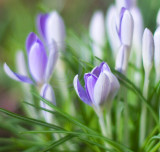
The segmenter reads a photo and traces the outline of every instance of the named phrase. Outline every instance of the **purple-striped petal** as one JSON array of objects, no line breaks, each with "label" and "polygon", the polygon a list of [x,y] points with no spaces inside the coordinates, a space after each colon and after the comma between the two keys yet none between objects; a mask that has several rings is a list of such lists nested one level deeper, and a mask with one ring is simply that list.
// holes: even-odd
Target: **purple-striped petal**
[{"label": "purple-striped petal", "polygon": [[49,15],[47,14],[39,14],[37,17],[37,27],[38,31],[42,38],[46,41],[46,22],[48,18]]},{"label": "purple-striped petal", "polygon": [[101,72],[98,78],[94,88],[94,102],[96,103],[93,103],[97,106],[101,104],[107,100],[108,95],[110,91],[111,86],[110,81],[107,75],[103,72]]},{"label": "purple-striped petal", "polygon": [[93,69],[91,73],[98,77],[99,77],[100,73],[104,71],[111,71],[107,63],[103,62],[98,66],[97,66]]},{"label": "purple-striped petal", "polygon": [[28,36],[26,40],[26,46],[27,54],[29,54],[31,48],[34,43],[38,40],[40,39],[38,37],[35,33],[31,32]]},{"label": "purple-striped petal", "polygon": [[21,75],[14,72],[10,69],[6,63],[4,65],[4,69],[7,75],[11,78],[17,81],[23,82],[31,84],[33,84],[32,80],[26,76]]},{"label": "purple-striped petal", "polygon": [[81,85],[78,78],[78,76],[77,74],[74,78],[73,84],[77,94],[82,101],[91,106],[92,104],[92,103],[85,90],[84,89]]},{"label": "purple-striped petal", "polygon": [[94,87],[97,80],[96,76],[95,76],[92,74],[88,73],[84,75],[85,85],[86,92],[90,98],[93,103],[94,101]]},{"label": "purple-striped petal", "polygon": [[31,74],[35,80],[35,81],[39,83],[43,83],[44,81],[46,68],[47,62],[48,61],[46,52],[44,47],[41,41],[39,40],[37,40],[32,46],[29,53],[28,58],[29,67]]},{"label": "purple-striped petal", "polygon": [[49,81],[49,77],[50,78],[52,74],[58,58],[58,52],[56,44],[54,42],[52,49],[50,49],[49,54],[48,60],[46,68],[45,76],[45,80],[46,82]]}]

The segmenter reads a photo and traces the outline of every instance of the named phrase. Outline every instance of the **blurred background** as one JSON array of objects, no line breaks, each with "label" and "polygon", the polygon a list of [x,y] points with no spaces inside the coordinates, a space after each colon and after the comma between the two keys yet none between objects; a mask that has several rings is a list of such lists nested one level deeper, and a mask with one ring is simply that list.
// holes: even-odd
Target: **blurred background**
[{"label": "blurred background", "polygon": [[[13,80],[6,76],[3,69],[3,63],[5,62],[16,72],[15,56],[17,51],[21,50],[25,51],[25,40],[28,34],[32,31],[37,33],[36,28],[36,18],[37,14],[41,12],[45,13],[53,10],[57,10],[60,13],[64,20],[67,30],[73,30],[77,35],[81,33],[81,29],[83,28],[87,29],[92,15],[94,11],[99,9],[103,10],[104,14],[106,14],[107,8],[115,1],[111,0],[53,0],[0,0],[0,107],[14,112],[21,113],[21,108],[19,103],[23,98],[23,94],[21,90],[20,83]],[[160,6],[160,0],[139,0],[138,3],[139,6],[143,15],[144,21],[144,26],[150,28],[154,32],[156,25],[156,15]],[[3,136],[1,132],[0,136]]]}]

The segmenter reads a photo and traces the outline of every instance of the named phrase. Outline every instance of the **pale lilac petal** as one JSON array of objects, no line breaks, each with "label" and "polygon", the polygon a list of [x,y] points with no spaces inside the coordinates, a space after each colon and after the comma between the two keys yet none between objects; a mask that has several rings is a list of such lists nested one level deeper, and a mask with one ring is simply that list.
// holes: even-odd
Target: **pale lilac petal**
[{"label": "pale lilac petal", "polygon": [[[55,97],[54,92],[51,86],[52,85],[46,84],[45,84],[42,86],[41,93],[40,93],[43,98],[49,101],[55,105],[56,105]],[[53,115],[51,113],[44,111],[43,112],[44,117],[46,121],[46,122],[51,123],[52,123]],[[53,109],[42,101],[39,103],[41,103],[41,107],[42,107],[49,110],[53,110]]]},{"label": "pale lilac petal", "polygon": [[107,75],[103,72],[101,72],[98,79],[97,80],[97,81],[94,88],[94,103],[96,106],[101,104],[107,100],[108,95],[110,91],[111,86],[110,81]]},{"label": "pale lilac petal", "polygon": [[131,13],[127,10],[122,8],[122,14],[123,14],[120,22],[120,26],[119,33],[121,40],[122,44],[126,45],[131,46],[132,43],[133,33],[134,24],[133,19]]},{"label": "pale lilac petal", "polygon": [[109,71],[110,71],[110,69],[108,65],[106,64],[108,63],[103,62],[99,65],[101,66],[96,66],[92,71],[91,73],[98,77],[99,77],[100,73],[106,70]]},{"label": "pale lilac petal", "polygon": [[48,18],[49,15],[47,14],[39,14],[37,17],[37,27],[38,31],[42,38],[46,41],[46,32],[45,34],[46,30],[46,22]]},{"label": "pale lilac petal", "polygon": [[28,35],[28,36],[26,40],[26,46],[27,54],[29,54],[31,48],[34,43],[38,40],[39,40],[36,34],[32,32]]},{"label": "pale lilac petal", "polygon": [[33,83],[31,79],[25,76],[21,75],[18,74],[14,72],[10,69],[6,63],[4,65],[4,69],[7,75],[11,78],[17,81],[23,82],[31,84]]},{"label": "pale lilac petal", "polygon": [[94,101],[94,87],[97,80],[97,78],[92,74],[88,73],[84,75],[85,85],[86,92],[90,98],[93,103]]},{"label": "pale lilac petal", "polygon": [[78,78],[78,76],[77,74],[74,78],[73,84],[77,94],[82,101],[89,105],[92,105],[92,103],[86,92],[82,86],[81,85]]},{"label": "pale lilac petal", "polygon": [[54,42],[52,49],[50,49],[49,54],[48,60],[45,73],[45,80],[46,82],[49,81],[49,77],[50,78],[52,74],[58,58],[58,52],[56,44]]},{"label": "pale lilac petal", "polygon": [[28,76],[27,68],[25,60],[25,57],[23,51],[18,51],[16,54],[16,65],[18,73],[20,73],[22,75]]},{"label": "pale lilac petal", "polygon": [[28,59],[29,67],[31,74],[35,80],[35,81],[39,83],[43,83],[44,81],[46,68],[47,62],[48,61],[46,52],[44,47],[42,43],[39,40],[35,42],[32,46],[29,53]]},{"label": "pale lilac petal", "polygon": [[112,101],[115,96],[117,93],[120,87],[119,81],[118,80],[115,75],[110,72],[105,71],[104,73],[106,74],[110,81],[110,86],[111,86],[109,94],[107,98],[108,101]]}]

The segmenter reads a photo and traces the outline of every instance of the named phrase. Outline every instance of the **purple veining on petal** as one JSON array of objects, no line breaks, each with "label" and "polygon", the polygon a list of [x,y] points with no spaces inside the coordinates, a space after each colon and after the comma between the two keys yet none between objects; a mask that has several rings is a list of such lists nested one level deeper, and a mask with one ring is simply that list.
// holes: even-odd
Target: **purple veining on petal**
[{"label": "purple veining on petal", "polygon": [[90,99],[92,102],[93,104],[94,102],[94,94],[93,96],[94,92],[94,87],[97,80],[97,77],[95,75],[88,73],[84,75],[85,85],[86,92],[90,98]]},{"label": "purple veining on petal", "polygon": [[31,32],[28,36],[26,40],[26,47],[27,53],[28,55],[32,46],[38,39],[38,37],[35,33]]},{"label": "purple veining on petal", "polygon": [[6,63],[4,65],[4,69],[7,75],[11,78],[17,81],[23,82],[31,84],[33,84],[32,80],[26,76],[21,75],[14,72],[10,69]]},{"label": "purple veining on petal", "polygon": [[118,34],[121,41],[121,27],[124,13],[126,10],[126,8],[122,7],[121,10],[120,15],[119,28]]},{"label": "purple veining on petal", "polygon": [[46,40],[46,34],[45,32],[46,28],[45,30],[46,26],[46,20],[47,20],[49,15],[47,14],[39,14],[37,17],[37,27],[38,31],[42,38]]},{"label": "purple veining on petal", "polygon": [[93,74],[98,77],[99,77],[100,73],[105,70],[110,71],[110,69],[108,65],[106,64],[108,63],[102,62],[100,65],[95,67],[91,72]]},{"label": "purple veining on petal", "polygon": [[92,103],[89,97],[84,89],[81,85],[78,78],[78,76],[77,74],[74,78],[73,84],[77,94],[82,101],[91,106],[92,104]]},{"label": "purple veining on petal", "polygon": [[39,40],[37,40],[32,46],[29,53],[28,58],[29,67],[31,74],[35,80],[35,81],[39,83],[43,83],[44,81],[45,74],[47,62],[48,60],[46,52],[44,47],[41,41]]}]

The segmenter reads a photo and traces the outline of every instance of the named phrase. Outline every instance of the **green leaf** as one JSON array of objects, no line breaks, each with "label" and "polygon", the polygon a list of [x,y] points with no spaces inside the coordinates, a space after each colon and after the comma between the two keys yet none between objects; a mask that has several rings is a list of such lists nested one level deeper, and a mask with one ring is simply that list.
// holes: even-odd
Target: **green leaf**
[{"label": "green leaf", "polygon": [[4,109],[0,108],[0,112],[2,112],[12,117],[25,121],[36,124],[42,126],[52,128],[58,130],[64,130],[64,129],[58,126],[48,123],[35,119],[22,116],[15,114]]},{"label": "green leaf", "polygon": [[57,146],[58,146],[69,140],[75,136],[72,135],[68,135],[54,142],[50,145],[45,148],[46,149],[41,152],[46,152],[56,147]]}]

